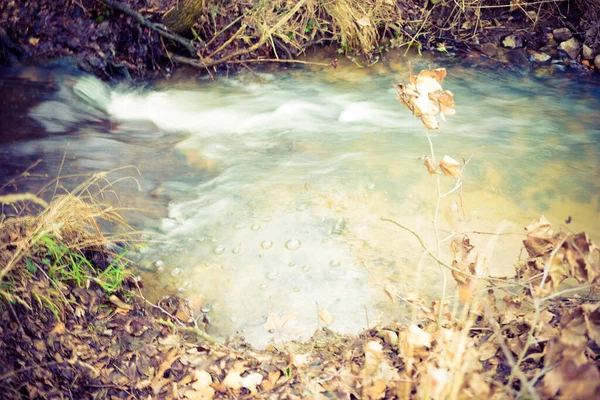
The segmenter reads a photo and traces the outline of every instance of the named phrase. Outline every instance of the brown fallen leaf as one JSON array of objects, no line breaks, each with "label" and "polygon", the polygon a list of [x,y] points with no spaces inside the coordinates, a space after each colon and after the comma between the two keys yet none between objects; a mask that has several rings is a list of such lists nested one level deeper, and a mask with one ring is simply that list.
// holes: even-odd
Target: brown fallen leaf
[{"label": "brown fallen leaf", "polygon": [[259,373],[254,372],[256,373],[251,373],[244,377],[243,377],[241,382],[242,386],[250,391],[252,395],[256,395],[257,388],[261,383],[263,379],[263,376]]},{"label": "brown fallen leaf", "polygon": [[335,321],[333,317],[331,315],[327,310],[323,308],[319,308],[319,310],[318,315],[320,320],[327,325],[330,325],[334,323]]},{"label": "brown fallen leaf", "polygon": [[369,399],[381,399],[385,398],[386,391],[387,387],[385,381],[383,380],[376,380],[372,386],[365,387],[364,391],[367,395]]},{"label": "brown fallen leaf", "polygon": [[186,391],[185,395],[188,399],[193,400],[208,400],[213,399],[215,393],[215,389],[211,387],[212,382],[213,384],[212,378],[208,372],[204,371],[200,371],[196,370],[194,374],[195,381],[191,385],[192,391]]},{"label": "brown fallen leaf", "polygon": [[368,376],[374,374],[383,358],[383,346],[379,342],[375,341],[370,341],[365,344],[364,348],[365,358],[365,371]]},{"label": "brown fallen leaf", "polygon": [[222,383],[225,387],[233,390],[237,390],[241,389],[243,384],[243,380],[239,372],[235,371],[230,371],[226,376]]},{"label": "brown fallen leaf", "polygon": [[133,306],[124,302],[121,300],[115,295],[111,295],[109,298],[109,301],[118,307],[125,310],[133,310]]}]

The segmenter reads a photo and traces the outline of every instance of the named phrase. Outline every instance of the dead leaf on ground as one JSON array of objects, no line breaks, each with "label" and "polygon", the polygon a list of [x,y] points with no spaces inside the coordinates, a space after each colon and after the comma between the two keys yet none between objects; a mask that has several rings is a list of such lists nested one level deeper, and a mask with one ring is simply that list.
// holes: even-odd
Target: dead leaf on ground
[{"label": "dead leaf on ground", "polygon": [[318,315],[320,320],[327,325],[332,325],[335,321],[331,314],[325,309],[323,308],[319,308],[319,310]]}]

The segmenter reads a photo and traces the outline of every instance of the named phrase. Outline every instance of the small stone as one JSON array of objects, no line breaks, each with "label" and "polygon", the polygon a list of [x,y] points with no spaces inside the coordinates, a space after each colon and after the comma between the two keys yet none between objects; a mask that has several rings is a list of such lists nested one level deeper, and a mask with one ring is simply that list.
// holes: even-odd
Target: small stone
[{"label": "small stone", "polygon": [[553,34],[551,33],[547,33],[546,36],[546,42],[545,46],[552,47],[554,47],[558,45],[557,41],[554,38]]},{"label": "small stone", "polygon": [[521,67],[522,68],[526,68],[530,66],[530,62],[526,54],[521,50],[509,50],[507,56],[508,62],[515,66]]},{"label": "small stone", "polygon": [[569,29],[565,27],[566,28],[562,28],[554,29],[552,32],[554,39],[558,41],[559,42],[566,41],[572,38],[572,33]]},{"label": "small stone", "polygon": [[574,38],[572,38],[568,40],[560,43],[559,48],[561,50],[568,54],[569,57],[576,60],[579,54],[580,44],[578,40]]},{"label": "small stone", "polygon": [[588,46],[584,44],[582,48],[582,55],[583,59],[588,60],[590,60],[594,58],[593,54],[593,50]]},{"label": "small stone", "polygon": [[550,60],[551,56],[549,54],[541,52],[530,50],[529,53],[531,60],[537,63],[544,63]]},{"label": "small stone", "polygon": [[596,69],[597,72],[600,73],[600,53],[598,56],[597,54],[595,58],[594,59],[594,65]]},{"label": "small stone", "polygon": [[513,34],[512,34],[505,37],[502,42],[503,46],[510,49],[520,48],[523,47],[523,41],[521,37]]},{"label": "small stone", "polygon": [[487,56],[491,58],[492,58],[496,57],[498,53],[498,49],[496,45],[492,43],[485,43],[480,46],[480,48],[481,52]]}]

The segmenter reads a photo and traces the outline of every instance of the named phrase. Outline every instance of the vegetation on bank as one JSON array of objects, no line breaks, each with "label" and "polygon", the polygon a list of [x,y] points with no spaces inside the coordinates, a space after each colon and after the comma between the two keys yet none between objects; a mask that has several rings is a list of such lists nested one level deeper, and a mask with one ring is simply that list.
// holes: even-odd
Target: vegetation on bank
[{"label": "vegetation on bank", "polygon": [[600,6],[596,0],[561,1],[455,0],[334,0],[260,1],[240,0],[221,2],[210,0],[89,0],[64,4],[48,0],[31,0],[26,7],[14,0],[0,3],[0,61],[5,64],[34,59],[53,59],[70,56],[77,65],[100,76],[130,76],[144,78],[154,73],[168,75],[176,64],[186,64],[210,73],[235,66],[249,67],[256,62],[287,62],[296,60],[314,46],[331,46],[339,56],[348,56],[360,65],[369,65],[391,49],[433,50],[451,53],[476,52],[498,60],[511,62],[524,56],[504,54],[504,50],[527,49],[525,57],[544,64],[550,59],[534,53],[539,50],[562,62],[579,63],[586,68],[600,70]]}]

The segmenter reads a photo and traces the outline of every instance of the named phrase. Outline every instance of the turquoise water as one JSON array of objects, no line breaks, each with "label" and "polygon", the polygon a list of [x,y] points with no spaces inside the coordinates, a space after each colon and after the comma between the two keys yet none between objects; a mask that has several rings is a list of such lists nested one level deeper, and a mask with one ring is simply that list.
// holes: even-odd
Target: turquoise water
[{"label": "turquoise water", "polygon": [[[272,340],[306,338],[318,327],[317,307],[325,308],[334,317],[333,330],[355,333],[373,323],[409,317],[402,302],[392,303],[384,292],[385,286],[403,296],[415,292],[432,300],[440,297],[442,277],[414,237],[380,217],[390,218],[418,232],[432,250],[436,245],[432,224],[436,201],[436,178],[428,175],[419,157],[430,153],[423,125],[397,101],[393,83],[409,80],[406,60],[400,59],[362,71],[344,63],[337,69],[293,69],[210,80],[163,82],[146,89],[92,86],[75,96],[81,76],[29,110],[29,116],[47,131],[41,137],[3,146],[5,152],[24,158],[44,154],[51,160],[66,152],[73,157],[67,168],[85,171],[104,170],[134,163],[141,171],[142,193],[125,188],[124,201],[151,210],[150,217],[135,216],[134,223],[156,233],[160,241],[139,253],[150,296],[177,290],[189,300],[198,313],[205,312],[211,321],[210,332],[220,337],[242,332],[253,345],[263,346]],[[442,130],[430,133],[437,159],[447,154],[457,160],[469,159],[462,188],[442,199],[438,219],[442,257],[447,257],[452,233],[503,231],[501,236],[469,233],[492,275],[511,275],[523,237],[523,227],[543,214],[560,229],[584,230],[599,241],[600,87],[598,80],[565,74],[543,77],[449,63],[443,87],[453,92],[458,113],[442,123]],[[270,331],[264,326],[269,317],[287,321],[283,327]],[[444,61],[415,61],[415,69],[444,66]],[[442,193],[451,190],[457,181],[442,176]]]}]

